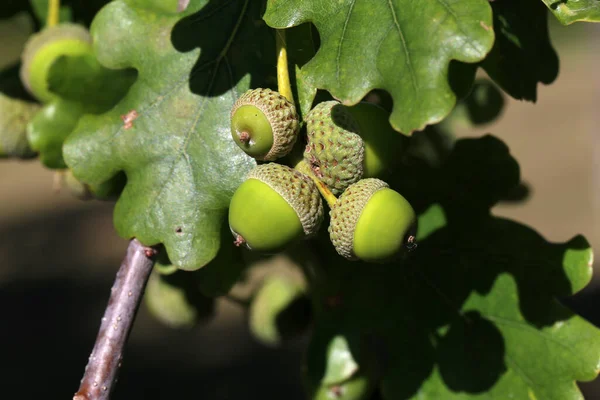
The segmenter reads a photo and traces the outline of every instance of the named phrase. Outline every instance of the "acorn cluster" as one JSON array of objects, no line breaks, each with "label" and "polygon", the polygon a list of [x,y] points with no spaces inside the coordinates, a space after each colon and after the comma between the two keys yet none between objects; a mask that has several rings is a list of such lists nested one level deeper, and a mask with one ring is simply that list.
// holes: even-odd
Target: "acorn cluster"
[{"label": "acorn cluster", "polygon": [[236,245],[267,253],[280,251],[293,241],[316,235],[324,218],[323,194],[330,206],[330,239],[338,253],[347,259],[371,262],[385,262],[413,247],[416,227],[416,215],[409,202],[380,179],[398,158],[397,152],[403,143],[400,135],[391,128],[386,111],[373,103],[362,103],[349,108],[336,101],[326,101],[318,104],[306,115],[303,159],[293,168],[273,161],[289,154],[298,140],[301,125],[294,105],[276,91],[260,88],[247,91],[236,102],[231,112],[231,135],[236,144],[249,155],[263,163],[254,168],[233,195],[229,210],[229,223]]}]

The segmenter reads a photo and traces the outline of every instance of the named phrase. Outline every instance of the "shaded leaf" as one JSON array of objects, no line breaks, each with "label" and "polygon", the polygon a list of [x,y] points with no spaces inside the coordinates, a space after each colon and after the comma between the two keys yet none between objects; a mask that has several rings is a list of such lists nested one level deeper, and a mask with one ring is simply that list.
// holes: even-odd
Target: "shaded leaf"
[{"label": "shaded leaf", "polygon": [[[265,278],[261,286],[253,297],[248,314],[250,330],[254,337],[262,343],[266,345],[275,346],[280,345],[289,333],[295,333],[288,331],[289,326],[283,326],[283,318],[287,312],[291,312],[296,305],[300,306],[300,311],[307,311],[306,306],[304,295],[305,289],[302,284],[295,282],[288,277],[273,275]],[[305,320],[302,315],[296,313],[286,320],[293,323],[294,319]]]},{"label": "shaded leaf", "polygon": [[409,199],[421,213],[419,221],[423,226],[418,246],[402,264],[374,265],[344,261],[332,251],[330,243],[319,243],[319,252],[327,261],[320,267],[313,290],[320,320],[326,320],[343,330],[353,329],[356,333],[377,337],[383,343],[387,360],[381,386],[384,399],[448,399],[511,398],[581,399],[575,382],[595,379],[600,358],[600,330],[562,306],[557,299],[577,292],[590,282],[592,255],[589,243],[579,235],[565,243],[555,244],[547,242],[538,233],[523,225],[490,215],[488,208],[519,183],[518,166],[502,142],[489,136],[479,139],[458,140],[453,152],[440,167],[409,167],[393,186]]},{"label": "shaded leaf", "polygon": [[311,85],[326,90],[347,105],[357,104],[371,89],[384,89],[390,92],[395,102],[390,121],[394,128],[407,134],[443,119],[453,108],[456,98],[448,82],[448,72],[450,61],[476,62],[482,60],[490,49],[494,40],[491,9],[486,0],[470,0],[458,2],[437,1],[423,4],[405,0],[395,0],[387,2],[353,1],[306,1],[294,0],[285,2],[269,0],[264,18],[270,26],[281,28],[294,26],[306,22],[313,22],[320,33],[321,45],[315,57],[302,68],[300,76]]},{"label": "shaded leaf", "polygon": [[177,328],[181,329],[190,328],[200,322],[212,317],[214,313],[214,299],[201,295],[190,272],[179,270],[172,274],[166,275],[162,274],[154,269],[148,281],[144,298],[146,304],[152,315],[162,323],[172,328]]},{"label": "shaded leaf", "polygon": [[574,22],[580,21],[593,22],[600,22],[600,3],[596,0],[542,0],[560,22],[564,25],[568,25]]},{"label": "shaded leaf", "polygon": [[537,83],[549,84],[557,77],[559,64],[557,55],[550,42],[547,22],[548,12],[541,2],[531,0],[523,1],[510,1],[498,1],[491,3],[494,13],[494,30],[496,34],[496,40],[490,53],[481,65],[492,79],[505,91],[514,98],[532,101],[537,101]]}]

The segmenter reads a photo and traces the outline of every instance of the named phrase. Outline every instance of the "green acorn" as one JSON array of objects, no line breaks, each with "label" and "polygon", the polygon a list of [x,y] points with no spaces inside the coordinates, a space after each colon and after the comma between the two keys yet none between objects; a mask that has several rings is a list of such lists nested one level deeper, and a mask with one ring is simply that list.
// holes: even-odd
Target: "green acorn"
[{"label": "green acorn", "polygon": [[249,174],[246,181],[239,186],[232,198],[229,210],[229,223],[231,231],[234,236],[236,245],[244,245],[250,249],[265,252],[277,252],[296,239],[314,235],[317,231],[323,218],[323,208],[322,201],[317,188],[313,181],[307,176],[286,166],[274,163],[260,165],[253,169]]},{"label": "green acorn", "polygon": [[334,195],[340,195],[347,187],[361,179],[363,175],[363,165],[365,150],[363,141],[359,135],[359,127],[349,110],[337,101],[328,101],[320,103],[309,112],[306,118],[308,143],[304,153],[304,158],[318,178],[325,183]]},{"label": "green acorn", "polygon": [[60,24],[43,30],[31,37],[26,44],[22,56],[22,63],[20,72],[21,80],[30,93],[43,102],[49,102],[55,95],[49,91],[48,76],[52,64],[61,56],[76,56],[93,53],[91,36],[85,27],[74,24]]},{"label": "green acorn", "polygon": [[293,147],[297,138],[299,127],[299,119],[294,105],[277,92],[270,89],[257,88],[246,92],[235,103],[231,112],[231,129],[232,137],[236,144],[249,155],[258,160],[265,161],[272,161],[287,155]]},{"label": "green acorn", "polygon": [[369,262],[385,262],[407,249],[414,247],[414,238],[416,230],[416,215],[410,203],[401,195],[388,187],[386,183],[378,179],[368,178],[351,185],[339,198],[330,211],[331,219],[329,229],[330,238],[338,253],[344,257],[353,260],[358,259]]}]

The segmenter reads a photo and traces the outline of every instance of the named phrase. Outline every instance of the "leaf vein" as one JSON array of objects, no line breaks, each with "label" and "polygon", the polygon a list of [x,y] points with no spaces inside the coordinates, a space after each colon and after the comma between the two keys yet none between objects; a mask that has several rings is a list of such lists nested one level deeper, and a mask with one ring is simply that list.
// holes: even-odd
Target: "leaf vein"
[{"label": "leaf vein", "polygon": [[342,30],[341,36],[339,40],[336,58],[336,79],[339,85],[340,83],[340,62],[343,43],[347,28],[352,12],[356,2],[356,0],[352,0],[346,16]]},{"label": "leaf vein", "polygon": [[415,73],[414,67],[412,64],[410,53],[408,49],[406,40],[403,32],[401,28],[394,8],[392,2],[392,0],[388,0],[388,5],[390,9],[396,30],[398,33],[402,46],[404,52],[406,57],[406,62],[410,73],[412,85],[415,91],[418,92],[418,86]]}]

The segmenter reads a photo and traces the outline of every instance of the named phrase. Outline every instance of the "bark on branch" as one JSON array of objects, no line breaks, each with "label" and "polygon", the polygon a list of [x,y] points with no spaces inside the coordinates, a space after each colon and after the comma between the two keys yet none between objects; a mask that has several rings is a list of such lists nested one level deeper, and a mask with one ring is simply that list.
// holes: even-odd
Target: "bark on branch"
[{"label": "bark on branch", "polygon": [[94,347],[88,361],[78,392],[74,395],[73,400],[108,400],[115,383],[118,370],[120,366],[124,347],[132,327],[146,284],[154,263],[155,249],[144,246],[134,238],[129,244],[126,255],[117,273],[111,292],[110,298],[104,314]]}]

